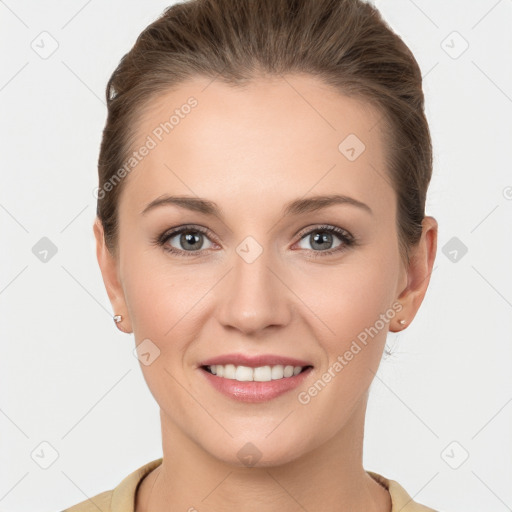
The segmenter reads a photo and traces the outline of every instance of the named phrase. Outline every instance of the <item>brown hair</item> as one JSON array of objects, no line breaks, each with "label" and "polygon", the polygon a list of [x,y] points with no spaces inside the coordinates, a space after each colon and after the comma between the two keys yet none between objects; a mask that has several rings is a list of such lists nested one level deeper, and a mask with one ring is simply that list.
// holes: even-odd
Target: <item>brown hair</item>
[{"label": "brown hair", "polygon": [[375,7],[360,0],[190,0],[169,7],[139,35],[133,47],[121,60],[108,82],[106,89],[108,115],[101,145],[98,165],[99,187],[97,214],[103,225],[107,247],[113,254],[117,254],[118,232],[118,203],[124,179],[114,186],[108,186],[129,155],[136,134],[137,120],[153,98],[195,76],[215,78],[236,86],[265,74],[275,76],[287,73],[305,73],[317,77],[343,94],[369,102],[380,114],[381,132],[386,139],[387,155],[383,175],[389,179],[397,195],[397,228],[401,257],[408,262],[410,247],[416,244],[421,236],[427,189],[432,175],[432,149],[429,128],[425,115],[421,71],[412,53],[399,36],[389,27]]}]

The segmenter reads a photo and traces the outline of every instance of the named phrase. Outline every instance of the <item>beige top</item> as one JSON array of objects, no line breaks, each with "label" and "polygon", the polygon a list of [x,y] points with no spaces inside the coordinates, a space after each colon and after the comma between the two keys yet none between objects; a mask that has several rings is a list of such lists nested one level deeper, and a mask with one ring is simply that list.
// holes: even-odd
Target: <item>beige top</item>
[{"label": "beige top", "polygon": [[[112,490],[106,491],[66,509],[61,512],[98,512],[99,509],[103,512],[134,512],[136,491],[139,484],[147,474],[162,463],[162,457],[144,465],[130,474],[116,487]],[[402,486],[394,480],[390,480],[374,472],[368,471],[366,472],[389,491],[392,503],[392,508],[391,512],[438,512],[433,509],[413,501],[412,499]]]}]

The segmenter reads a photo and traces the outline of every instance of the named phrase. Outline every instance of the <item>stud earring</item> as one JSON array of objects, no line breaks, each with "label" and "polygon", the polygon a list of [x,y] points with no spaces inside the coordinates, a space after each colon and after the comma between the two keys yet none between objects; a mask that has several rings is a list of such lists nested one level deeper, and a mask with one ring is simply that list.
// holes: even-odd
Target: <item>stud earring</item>
[{"label": "stud earring", "polygon": [[122,315],[114,315],[113,318],[114,322],[117,323],[121,322],[122,320]]},{"label": "stud earring", "polygon": [[406,324],[406,320],[402,319],[400,321],[399,319],[399,324],[403,326],[404,325]]}]

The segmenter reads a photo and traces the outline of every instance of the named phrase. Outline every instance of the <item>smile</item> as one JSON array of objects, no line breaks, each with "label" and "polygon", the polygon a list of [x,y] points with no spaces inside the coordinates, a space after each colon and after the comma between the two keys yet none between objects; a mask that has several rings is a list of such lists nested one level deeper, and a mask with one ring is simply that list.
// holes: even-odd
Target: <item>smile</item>
[{"label": "smile", "polygon": [[290,392],[304,382],[313,370],[313,366],[271,365],[252,367],[241,365],[228,364],[224,365],[217,364],[215,365],[203,365],[199,367],[201,373],[209,384],[217,391],[235,401],[250,402],[256,403],[269,401]]},{"label": "smile", "polygon": [[203,366],[205,370],[218,377],[231,380],[235,380],[241,382],[253,381],[260,382],[267,382],[295,376],[301,373],[307,367],[286,365],[280,365],[252,367],[230,364],[222,365],[219,364],[215,365]]}]

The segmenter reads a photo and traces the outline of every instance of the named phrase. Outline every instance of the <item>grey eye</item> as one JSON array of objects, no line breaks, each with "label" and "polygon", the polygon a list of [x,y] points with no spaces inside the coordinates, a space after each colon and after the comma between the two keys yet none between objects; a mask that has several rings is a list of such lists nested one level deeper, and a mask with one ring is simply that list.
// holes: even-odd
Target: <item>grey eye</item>
[{"label": "grey eye", "polygon": [[[299,243],[306,241],[311,243],[311,247],[300,247],[303,248],[313,250],[327,250],[332,249],[341,245],[341,241],[337,235],[324,229],[319,229],[312,231],[304,236]],[[335,238],[338,238],[338,245],[332,245]]]},{"label": "grey eye", "polygon": [[[187,230],[175,234],[169,237],[168,241],[171,246],[176,249],[191,252],[198,250],[204,249],[210,247],[204,247],[205,240],[208,241],[208,239],[205,234],[195,230]],[[174,245],[171,241],[176,238],[178,242],[178,246]]]}]

